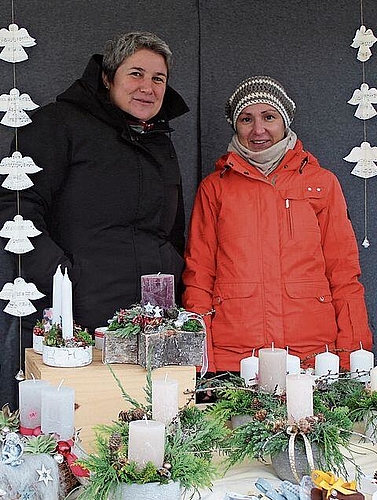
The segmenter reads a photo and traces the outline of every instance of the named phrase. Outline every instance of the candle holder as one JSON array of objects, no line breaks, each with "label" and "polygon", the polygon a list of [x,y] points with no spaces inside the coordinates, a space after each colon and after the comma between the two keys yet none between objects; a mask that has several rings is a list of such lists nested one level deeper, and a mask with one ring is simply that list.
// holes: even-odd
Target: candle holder
[{"label": "candle holder", "polygon": [[[73,333],[73,337],[69,339],[63,338],[61,326],[57,324],[53,324],[49,329],[44,332],[42,352],[42,359],[44,364],[55,367],[79,367],[89,365],[92,361],[92,348],[94,341],[89,333],[78,325],[74,324]],[[39,329],[42,323],[37,323]]]}]

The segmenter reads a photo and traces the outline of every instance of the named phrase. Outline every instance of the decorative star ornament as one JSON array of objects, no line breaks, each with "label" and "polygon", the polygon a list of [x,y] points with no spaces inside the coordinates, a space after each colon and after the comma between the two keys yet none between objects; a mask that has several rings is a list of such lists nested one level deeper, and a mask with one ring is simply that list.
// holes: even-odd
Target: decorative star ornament
[{"label": "decorative star ornament", "polygon": [[31,500],[35,498],[35,491],[31,490],[27,485],[24,490],[18,493],[22,496],[20,496],[20,500]]},{"label": "decorative star ornament", "polygon": [[51,475],[51,469],[46,469],[45,465],[43,463],[41,469],[37,469],[37,471],[36,471],[39,475],[38,482],[44,482],[47,487],[49,481],[52,481],[53,483],[53,479]]},{"label": "decorative star ornament", "polygon": [[149,302],[144,306],[144,308],[147,314],[151,314],[154,310],[154,306]]}]

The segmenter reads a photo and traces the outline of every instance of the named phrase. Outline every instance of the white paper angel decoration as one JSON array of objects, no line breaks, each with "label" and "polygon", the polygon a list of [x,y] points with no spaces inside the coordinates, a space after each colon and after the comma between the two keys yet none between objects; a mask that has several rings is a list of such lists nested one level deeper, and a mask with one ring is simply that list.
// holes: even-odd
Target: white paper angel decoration
[{"label": "white paper angel decoration", "polygon": [[19,317],[26,316],[36,312],[36,309],[30,300],[35,300],[44,297],[44,294],[38,291],[37,287],[32,283],[25,282],[23,278],[19,277],[14,280],[14,283],[5,283],[0,293],[0,299],[5,300],[9,300],[9,302],[3,311],[11,315]]},{"label": "white paper angel decoration", "polygon": [[377,88],[369,88],[369,85],[365,83],[361,83],[360,89],[356,89],[353,93],[352,98],[348,102],[349,104],[357,106],[354,116],[360,119],[365,120],[369,119],[377,115],[377,111],[375,109],[372,104],[377,104]]},{"label": "white paper angel decoration", "polygon": [[351,172],[353,175],[364,178],[369,178],[377,175],[377,147],[371,147],[369,142],[362,142],[360,147],[354,147],[348,155],[343,159],[348,162],[353,162],[357,163],[353,170]]},{"label": "white paper angel decoration", "polygon": [[32,121],[24,110],[32,110],[38,108],[39,106],[31,100],[30,96],[25,93],[21,94],[17,88],[11,89],[9,94],[0,94],[0,111],[5,111],[5,114],[0,122],[2,124],[11,127],[19,127],[27,125]]},{"label": "white paper angel decoration", "polygon": [[31,220],[24,220],[22,216],[18,214],[14,217],[13,221],[6,221],[0,231],[0,237],[9,238],[10,240],[5,247],[5,250],[17,254],[24,254],[34,249],[34,247],[28,238],[40,235],[41,231],[37,230]]},{"label": "white paper angel decoration", "polygon": [[19,28],[17,24],[10,24],[7,30],[6,28],[0,28],[0,46],[4,47],[0,54],[0,59],[1,59],[7,62],[15,63],[24,61],[28,59],[28,55],[23,47],[30,47],[36,45],[35,39],[31,37],[25,28]]},{"label": "white paper angel decoration", "polygon": [[32,174],[43,170],[35,164],[31,157],[26,156],[22,158],[22,154],[18,151],[15,151],[12,156],[3,158],[0,163],[0,174],[5,174],[7,176],[1,185],[6,189],[19,191],[31,187],[33,183],[27,174]]},{"label": "white paper angel decoration", "polygon": [[356,32],[351,47],[358,48],[357,59],[362,62],[366,61],[371,57],[372,53],[370,49],[374,44],[377,40],[373,33],[372,29],[366,29],[366,27],[362,25]]}]

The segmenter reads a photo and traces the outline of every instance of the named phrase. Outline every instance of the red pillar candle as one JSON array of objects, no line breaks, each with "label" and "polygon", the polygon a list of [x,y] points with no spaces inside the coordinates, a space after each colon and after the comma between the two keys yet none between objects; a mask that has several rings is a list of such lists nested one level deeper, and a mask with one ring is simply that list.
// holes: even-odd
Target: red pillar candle
[{"label": "red pillar candle", "polygon": [[174,276],[169,274],[157,274],[141,275],[141,302],[143,306],[149,303],[154,306],[158,306],[165,309],[175,306]]}]

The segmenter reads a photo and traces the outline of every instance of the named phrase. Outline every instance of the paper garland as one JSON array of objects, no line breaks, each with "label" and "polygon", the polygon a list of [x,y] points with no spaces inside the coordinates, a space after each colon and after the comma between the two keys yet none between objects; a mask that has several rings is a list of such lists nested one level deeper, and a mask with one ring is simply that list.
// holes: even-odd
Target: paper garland
[{"label": "paper garland", "polygon": [[28,124],[32,121],[24,110],[32,110],[40,107],[35,103],[33,102],[29,95],[25,93],[21,94],[17,87],[10,90],[9,94],[0,94],[0,111],[5,111],[5,114],[0,123],[6,126],[13,127],[20,127]]},{"label": "paper garland", "polygon": [[377,104],[377,88],[369,88],[369,85],[365,83],[361,83],[360,89],[356,89],[348,103],[352,105],[357,105],[357,108],[354,114],[358,119],[366,120],[371,118],[377,115],[377,111],[375,109],[372,104]]},{"label": "paper garland", "polygon": [[363,24],[356,32],[351,47],[358,48],[357,59],[362,62],[366,61],[371,57],[372,53],[370,49],[374,44],[377,40],[373,33],[372,29],[367,29]]},{"label": "paper garland", "polygon": [[369,142],[362,142],[360,147],[354,147],[349,154],[345,157],[343,159],[348,162],[358,162],[352,171],[351,174],[364,178],[369,178],[377,175],[377,147],[371,147]]},{"label": "paper garland", "polygon": [[18,254],[24,254],[34,249],[34,247],[28,238],[38,236],[42,231],[37,230],[31,220],[24,220],[22,216],[18,214],[14,217],[13,221],[6,221],[3,227],[0,231],[0,236],[2,237],[9,238],[10,240],[5,247],[5,250]]},{"label": "paper garland", "polygon": [[41,293],[33,283],[28,283],[21,277],[17,277],[12,284],[9,282],[4,285],[0,293],[0,299],[9,301],[9,302],[3,311],[11,315],[20,317],[29,315],[35,312],[36,310],[31,301],[44,297],[44,294]]},{"label": "paper garland", "polygon": [[31,187],[33,183],[27,174],[32,174],[43,170],[35,164],[31,157],[25,156],[24,158],[21,153],[16,151],[11,155],[13,156],[3,158],[0,163],[0,174],[8,175],[1,185],[5,188],[11,190],[23,190]]},{"label": "paper garland", "polygon": [[15,63],[24,61],[28,59],[28,55],[23,47],[30,47],[36,45],[35,39],[31,37],[25,28],[19,28],[17,24],[10,24],[8,29],[4,28],[0,29],[0,46],[4,47],[0,54],[0,59],[1,59],[7,62]]}]

